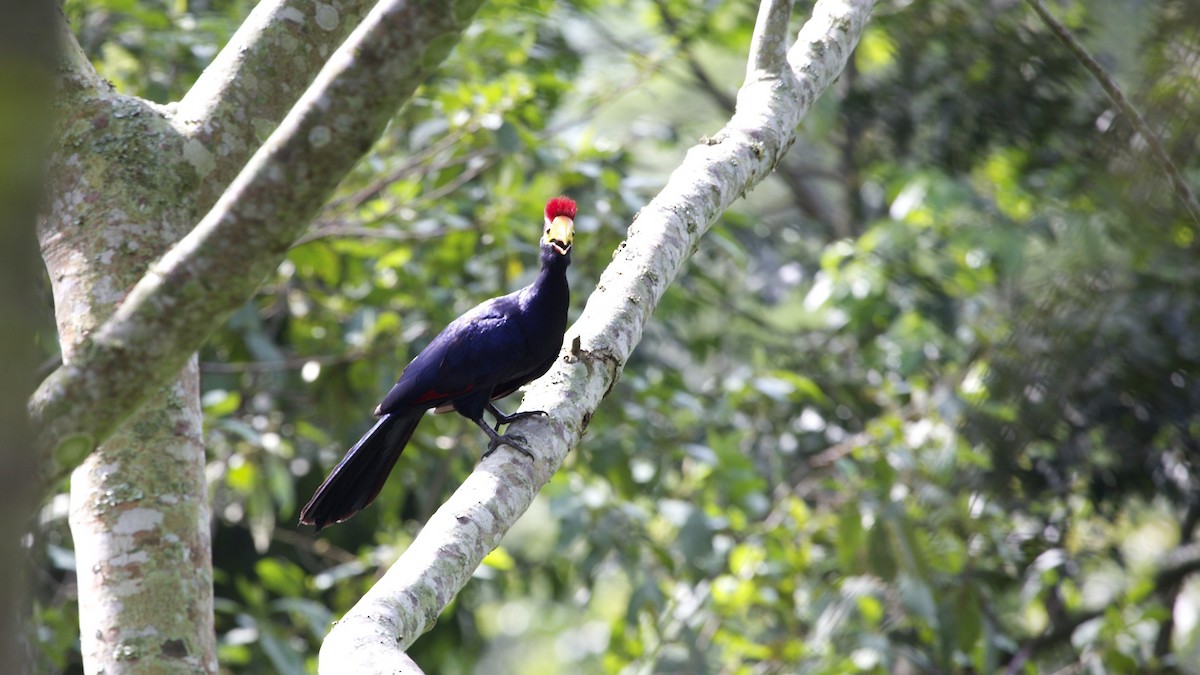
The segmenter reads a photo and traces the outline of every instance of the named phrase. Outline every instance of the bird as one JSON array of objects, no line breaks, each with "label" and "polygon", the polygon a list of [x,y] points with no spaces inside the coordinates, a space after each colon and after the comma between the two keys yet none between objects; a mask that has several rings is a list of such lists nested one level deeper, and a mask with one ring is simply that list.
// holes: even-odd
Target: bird
[{"label": "bird", "polygon": [[[546,373],[559,355],[565,334],[569,301],[569,288],[566,272],[571,260],[577,205],[571,198],[562,196],[549,199],[544,208],[544,228],[540,243],[540,272],[531,284],[517,291],[484,301],[448,324],[407,366],[375,410],[376,422],[347,452],[301,511],[300,524],[314,525],[317,533],[329,524],[343,522],[370,504],[377,496],[424,414],[431,408],[438,413],[454,410],[480,427],[489,438],[485,459],[504,444],[533,460],[522,436],[499,433],[500,427],[529,416],[548,414],[543,411],[526,411],[505,415],[493,403]],[[485,410],[496,420],[494,428],[482,418]]]}]

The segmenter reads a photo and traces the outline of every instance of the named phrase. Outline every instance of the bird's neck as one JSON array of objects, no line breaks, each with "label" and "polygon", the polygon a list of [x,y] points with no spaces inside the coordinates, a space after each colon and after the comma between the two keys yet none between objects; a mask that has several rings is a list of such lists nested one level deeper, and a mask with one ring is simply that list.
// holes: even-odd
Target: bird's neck
[{"label": "bird's neck", "polygon": [[568,293],[566,270],[570,263],[569,255],[565,256],[557,253],[547,247],[543,247],[541,257],[542,266],[540,272],[530,288],[534,296],[549,299],[561,296],[564,301]]},{"label": "bird's neck", "polygon": [[540,253],[541,269],[539,274],[538,281],[540,283],[547,279],[561,278],[565,280],[565,273],[567,268],[570,264],[570,254],[564,255],[560,254],[550,246],[542,246]]}]

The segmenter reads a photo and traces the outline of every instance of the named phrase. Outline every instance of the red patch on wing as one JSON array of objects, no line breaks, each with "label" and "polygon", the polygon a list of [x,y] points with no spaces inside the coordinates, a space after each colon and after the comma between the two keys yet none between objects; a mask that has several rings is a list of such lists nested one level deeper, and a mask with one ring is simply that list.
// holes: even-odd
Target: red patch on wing
[{"label": "red patch on wing", "polygon": [[545,209],[545,216],[547,220],[552,220],[559,216],[565,216],[574,220],[577,210],[575,201],[565,196],[560,196],[550,199],[547,203]]},{"label": "red patch on wing", "polygon": [[417,398],[413,403],[424,403],[438,399],[453,398],[468,393],[474,389],[475,385],[470,385],[464,389],[456,392],[442,392],[435,390],[429,390]]}]

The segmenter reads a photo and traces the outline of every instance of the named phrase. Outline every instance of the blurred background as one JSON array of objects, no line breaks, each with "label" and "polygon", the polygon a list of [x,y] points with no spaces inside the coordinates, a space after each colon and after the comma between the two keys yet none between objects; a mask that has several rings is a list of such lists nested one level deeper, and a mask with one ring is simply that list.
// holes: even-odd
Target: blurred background
[{"label": "blurred background", "polygon": [[[1025,4],[1011,0],[917,0],[880,3],[845,74],[817,103],[778,172],[722,217],[661,303],[646,336],[565,466],[410,655],[429,673],[495,673],[1200,672],[1200,549],[1192,543],[1200,513],[1200,268],[1196,228],[1137,133]],[[406,363],[447,322],[479,301],[526,284],[535,273],[544,199],[565,192],[580,202],[571,279],[576,317],[630,222],[692,145],[729,119],[757,7],[743,0],[490,1],[435,79],[421,89],[256,296],[202,350],[221,665],[228,673],[310,672],[329,621],[349,609],[476,463],[485,446],[476,427],[453,415],[427,418],[374,506],[316,537],[296,525],[299,507],[372,419],[370,412]],[[1122,84],[1194,187],[1200,185],[1200,4],[1187,0],[1052,1],[1051,7]],[[179,99],[252,8],[248,0],[69,0],[64,8],[95,67],[121,91],[164,103]],[[29,540],[43,673],[80,672],[72,552],[64,483]],[[57,352],[47,283],[40,343],[49,365]],[[799,2],[793,22],[798,29],[811,4]]]}]

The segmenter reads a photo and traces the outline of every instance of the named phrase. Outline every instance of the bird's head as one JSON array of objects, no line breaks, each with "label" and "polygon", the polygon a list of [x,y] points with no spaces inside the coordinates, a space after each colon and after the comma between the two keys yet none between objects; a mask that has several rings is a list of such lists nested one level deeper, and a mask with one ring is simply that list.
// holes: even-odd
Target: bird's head
[{"label": "bird's head", "polygon": [[573,241],[574,219],[576,212],[576,203],[568,197],[561,196],[548,200],[545,209],[545,223],[544,234],[540,244],[544,246],[550,246],[559,256],[565,256],[570,253]]}]

